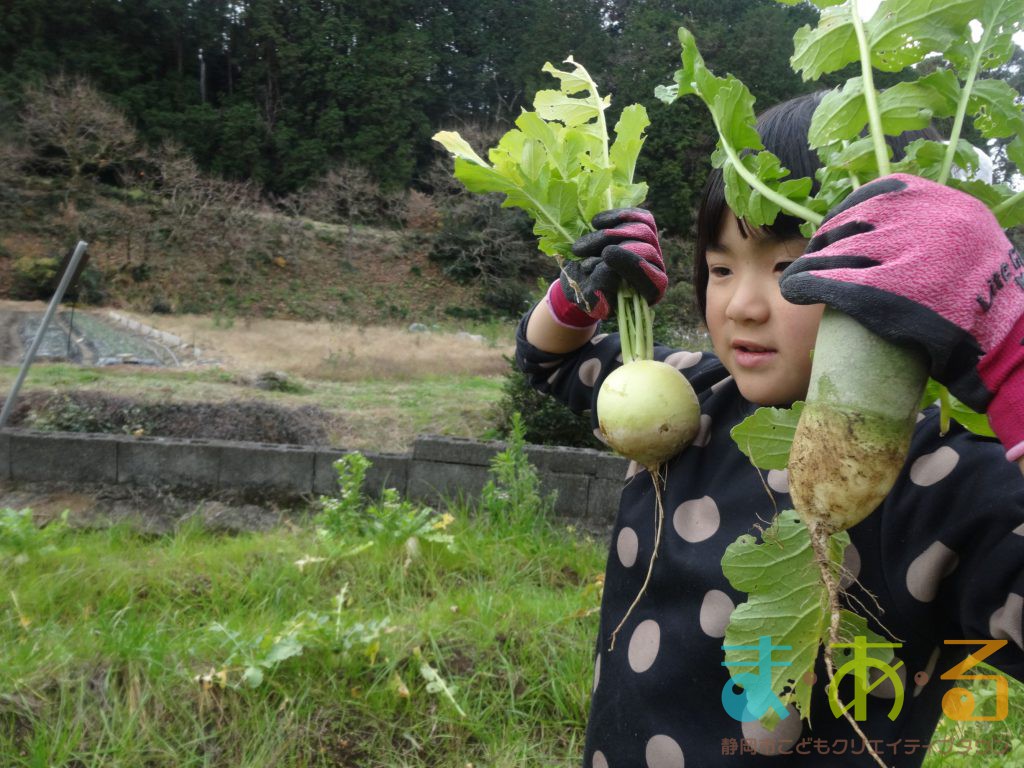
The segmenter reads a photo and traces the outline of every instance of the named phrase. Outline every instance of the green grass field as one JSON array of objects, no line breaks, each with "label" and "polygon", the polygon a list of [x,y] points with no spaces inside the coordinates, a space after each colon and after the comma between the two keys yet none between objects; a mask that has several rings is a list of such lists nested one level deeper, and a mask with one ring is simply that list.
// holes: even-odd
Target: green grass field
[{"label": "green grass field", "polygon": [[[167,768],[259,766],[438,767],[578,766],[593,672],[591,661],[606,544],[547,521],[528,472],[506,462],[504,479],[471,504],[452,500],[441,517],[396,497],[372,504],[345,490],[361,486],[358,477],[314,518],[292,521],[273,533],[217,537],[190,523],[168,537],[145,537],[123,526],[88,532],[60,523],[37,529],[27,513],[0,510],[0,765],[4,768]],[[953,738],[951,755],[930,754],[926,768],[993,768],[1023,764],[1024,686],[1011,680],[1010,715],[1004,722],[958,724],[943,718],[936,738]],[[1014,747],[1012,754],[970,753],[970,741],[1004,734]],[[993,685],[983,681],[972,685],[982,712],[993,710]]]}]

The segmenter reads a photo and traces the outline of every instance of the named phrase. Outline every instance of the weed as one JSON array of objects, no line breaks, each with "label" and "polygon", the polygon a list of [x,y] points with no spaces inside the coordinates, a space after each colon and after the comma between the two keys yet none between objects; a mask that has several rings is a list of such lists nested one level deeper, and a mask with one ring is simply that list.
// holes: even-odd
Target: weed
[{"label": "weed", "polygon": [[366,475],[371,463],[363,454],[353,451],[335,462],[340,491],[336,497],[321,497],[322,510],[315,520],[318,535],[331,546],[347,549],[349,554],[374,546],[390,547],[404,546],[407,554],[407,562],[418,555],[420,542],[443,544],[451,550],[454,543],[453,537],[443,531],[455,520],[451,514],[438,515],[432,508],[415,504],[402,498],[394,488],[383,488],[379,500],[371,501],[363,493]]},{"label": "weed", "polygon": [[35,525],[31,508],[18,510],[3,507],[0,511],[0,562],[4,555],[11,556],[16,564],[23,564],[34,556],[55,550],[57,541],[67,532],[67,510],[59,518],[42,527]]},{"label": "weed", "polygon": [[508,438],[506,449],[495,456],[490,463],[490,478],[482,491],[481,500],[481,511],[496,526],[514,532],[529,532],[548,524],[553,511],[556,495],[541,496],[539,479],[536,470],[530,463],[525,451],[525,427],[519,412],[512,415],[511,431]]}]

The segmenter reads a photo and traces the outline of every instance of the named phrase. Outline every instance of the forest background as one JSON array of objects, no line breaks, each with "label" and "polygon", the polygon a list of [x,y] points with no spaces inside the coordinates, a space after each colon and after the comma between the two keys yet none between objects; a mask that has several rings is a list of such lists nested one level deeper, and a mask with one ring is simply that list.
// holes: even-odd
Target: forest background
[{"label": "forest background", "polygon": [[[277,318],[399,328],[489,324],[507,331],[554,275],[554,263],[539,253],[525,214],[500,207],[500,196],[471,196],[451,177],[451,159],[429,138],[438,130],[459,130],[481,153],[494,144],[539,90],[555,85],[541,67],[573,55],[612,97],[611,125],[624,105],[641,102],[652,120],[636,174],[650,185],[649,206],[659,223],[672,286],[656,313],[656,337],[667,343],[699,349],[702,342],[690,284],[694,217],[716,137],[709,115],[697,99],[666,106],[653,97],[655,86],[669,82],[680,61],[675,31],[681,23],[693,31],[710,68],[734,74],[752,89],[758,111],[799,94],[844,83],[852,69],[806,84],[789,67],[794,31],[816,23],[818,12],[809,2],[790,6],[767,0],[197,0],[0,0],[0,298],[46,299],[54,288],[62,254],[79,238],[91,244],[77,300],[148,314],[213,316],[219,327],[240,318]],[[503,434],[514,411],[531,414],[529,440],[591,445],[590,427],[540,403],[512,372],[500,422]],[[995,75],[1024,92],[1024,54],[1019,50]],[[355,358],[331,351],[316,367],[351,377]],[[997,142],[988,144],[998,182],[1017,173]],[[879,74],[881,88],[899,76]],[[970,128],[965,138],[983,147]]]}]

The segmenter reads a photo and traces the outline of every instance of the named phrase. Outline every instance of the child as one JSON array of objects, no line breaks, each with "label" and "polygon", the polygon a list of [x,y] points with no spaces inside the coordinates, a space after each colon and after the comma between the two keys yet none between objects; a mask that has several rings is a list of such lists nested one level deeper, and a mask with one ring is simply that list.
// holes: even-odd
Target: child
[{"label": "child", "polygon": [[[779,510],[791,509],[786,471],[759,472],[736,447],[728,432],[761,405],[786,406],[806,395],[816,330],[826,301],[882,334],[928,350],[934,375],[963,400],[987,412],[1002,443],[972,435],[956,425],[941,437],[936,405],[922,412],[898,483],[876,511],[849,531],[844,602],[882,636],[903,644],[894,650],[900,687],[887,680],[872,691],[861,727],[887,765],[905,768],[922,764],[952,681],[940,678],[989,638],[1008,641],[985,662],[1023,680],[1022,609],[1024,598],[1024,268],[990,213],[965,194],[910,176],[894,176],[861,188],[827,220],[809,245],[788,216],[762,231],[743,225],[725,205],[720,170],[708,182],[700,211],[694,284],[715,354],[655,348],[655,357],[678,367],[700,396],[702,429],[694,442],[665,466],[664,530],[650,582],[611,647],[611,636],[643,585],[655,537],[654,491],[649,473],[630,465],[608,555],[584,759],[585,768],[677,768],[877,765],[845,718],[833,715],[826,696],[827,674],[819,655],[810,712],[791,710],[773,731],[732,718],[721,702],[729,677],[721,647],[731,611],[747,597],[727,583],[720,565],[725,548],[743,534],[759,535]],[[596,229],[573,248],[581,257],[518,325],[516,360],[533,384],[578,412],[589,409],[596,428],[595,398],[604,378],[618,363],[619,337],[597,333],[597,323],[615,307],[615,291],[624,279],[654,304],[667,286],[654,220],[645,210],[627,209],[597,215]],[[806,143],[809,120],[820,94],[781,104],[759,119],[757,131],[795,176],[813,176],[816,160]],[[853,681],[849,676],[838,688],[841,701],[852,702]],[[965,749],[948,740],[932,746],[939,753]],[[893,720],[888,715],[899,697],[904,704]],[[981,750],[1008,751],[1006,740]],[[977,644],[945,644],[956,639],[978,640]]]}]

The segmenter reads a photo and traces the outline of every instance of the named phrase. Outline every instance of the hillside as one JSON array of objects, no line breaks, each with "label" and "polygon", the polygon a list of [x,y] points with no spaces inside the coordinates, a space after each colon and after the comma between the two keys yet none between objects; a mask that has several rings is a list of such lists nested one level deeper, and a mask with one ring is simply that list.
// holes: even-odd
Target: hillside
[{"label": "hillside", "polygon": [[83,279],[83,301],[141,312],[204,314],[340,321],[363,324],[431,323],[454,317],[485,317],[487,313],[476,286],[452,281],[429,255],[434,236],[431,231],[386,227],[337,225],[284,215],[258,203],[217,205],[205,200],[182,202],[160,195],[95,184],[65,199],[65,190],[50,180],[30,177],[16,188],[0,187],[0,298],[25,299],[45,297],[47,269],[79,238],[89,241],[89,268]]}]

